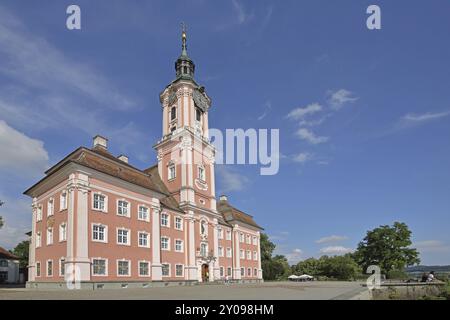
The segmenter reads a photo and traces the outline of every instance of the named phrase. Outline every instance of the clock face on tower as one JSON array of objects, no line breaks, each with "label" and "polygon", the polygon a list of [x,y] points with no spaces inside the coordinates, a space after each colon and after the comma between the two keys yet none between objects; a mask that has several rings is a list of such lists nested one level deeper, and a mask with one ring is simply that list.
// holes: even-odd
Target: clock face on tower
[{"label": "clock face on tower", "polygon": [[197,89],[196,88],[193,92],[193,98],[194,102],[198,108],[199,107],[203,112],[206,112],[208,107],[208,101],[204,94]]}]

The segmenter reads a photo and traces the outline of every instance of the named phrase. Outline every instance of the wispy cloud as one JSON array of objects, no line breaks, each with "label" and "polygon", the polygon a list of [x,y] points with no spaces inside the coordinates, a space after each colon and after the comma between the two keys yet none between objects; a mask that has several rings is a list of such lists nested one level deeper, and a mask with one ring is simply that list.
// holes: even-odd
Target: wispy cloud
[{"label": "wispy cloud", "polygon": [[322,136],[318,136],[315,134],[310,130],[306,128],[301,128],[297,130],[296,135],[296,136],[302,140],[304,140],[311,144],[315,144],[313,145],[324,143],[328,141],[329,137]]},{"label": "wispy cloud", "polygon": [[240,191],[247,187],[250,181],[247,177],[225,165],[216,166],[216,172],[218,175],[220,186],[220,192],[223,193],[235,191]]},{"label": "wispy cloud", "polygon": [[317,240],[315,242],[319,244],[335,242],[338,242],[343,241],[348,239],[348,237],[346,236],[332,235],[330,236],[324,237]]},{"label": "wispy cloud", "polygon": [[345,104],[354,102],[358,100],[359,98],[354,96],[354,95],[351,91],[344,89],[338,89],[340,90],[333,91],[329,91],[328,94],[328,101],[332,109],[337,110],[341,109]]},{"label": "wispy cloud", "polygon": [[413,247],[417,249],[422,253],[435,252],[442,252],[440,253],[446,252],[450,252],[450,245],[447,244],[439,240],[423,240],[425,241],[420,241],[413,243],[414,244],[410,247]]},{"label": "wispy cloud", "polygon": [[450,115],[450,111],[444,111],[446,112],[433,113],[427,112],[429,113],[419,114],[409,113],[403,116],[401,120],[411,124],[418,124],[435,120],[445,117],[449,116]]},{"label": "wispy cloud", "polygon": [[341,255],[355,251],[353,249],[344,247],[342,246],[330,246],[320,249],[320,253],[322,254],[331,255]]},{"label": "wispy cloud", "polygon": [[313,159],[313,155],[311,153],[305,152],[301,152],[301,153],[294,155],[292,159],[293,161],[298,163],[303,164]]},{"label": "wispy cloud", "polygon": [[302,258],[303,252],[301,249],[297,248],[296,248],[291,251],[285,254],[286,257],[290,265],[291,264],[297,264]]},{"label": "wispy cloud", "polygon": [[42,175],[43,171],[47,168],[49,157],[42,141],[31,138],[9,126],[5,121],[0,120],[0,148],[2,155],[0,158],[0,173],[10,172],[13,171],[20,175],[32,176],[37,177]]},{"label": "wispy cloud", "polygon": [[270,101],[266,101],[265,105],[264,106],[264,110],[263,112],[260,116],[259,115],[257,119],[258,121],[262,120],[268,115],[272,108],[272,105]]},{"label": "wispy cloud", "polygon": [[323,107],[319,104],[317,103],[313,103],[305,107],[300,107],[296,108],[289,112],[290,113],[286,116],[288,119],[297,120],[303,119],[305,116],[313,114],[322,111]]}]

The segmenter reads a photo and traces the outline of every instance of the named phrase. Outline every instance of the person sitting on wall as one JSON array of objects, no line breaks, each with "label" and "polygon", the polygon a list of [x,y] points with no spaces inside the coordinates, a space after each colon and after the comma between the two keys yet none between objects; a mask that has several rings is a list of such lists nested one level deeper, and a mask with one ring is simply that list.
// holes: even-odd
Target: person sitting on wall
[{"label": "person sitting on wall", "polygon": [[428,276],[427,281],[427,282],[431,282],[435,280],[434,271],[431,271]]}]

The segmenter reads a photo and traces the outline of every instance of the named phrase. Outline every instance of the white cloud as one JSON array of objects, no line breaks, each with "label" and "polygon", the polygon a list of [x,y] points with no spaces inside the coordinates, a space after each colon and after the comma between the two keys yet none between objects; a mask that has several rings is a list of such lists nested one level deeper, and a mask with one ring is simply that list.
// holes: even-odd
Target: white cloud
[{"label": "white cloud", "polygon": [[298,154],[293,157],[293,161],[299,163],[303,164],[312,159],[313,157],[314,156],[310,153],[306,152],[303,152]]},{"label": "white cloud", "polygon": [[437,240],[423,240],[425,241],[420,241],[413,243],[412,247],[418,249],[421,253],[432,252],[450,252],[450,245],[448,245],[441,241]]},{"label": "white cloud", "polygon": [[304,140],[312,144],[319,144],[327,142],[330,139],[327,137],[321,136],[317,136],[310,130],[305,128],[301,128],[297,130],[296,135],[302,140]]},{"label": "white cloud", "polygon": [[289,112],[287,116],[288,119],[299,120],[304,118],[305,116],[313,114],[319,112],[323,109],[321,105],[317,103],[313,103],[303,108],[299,107],[300,108],[296,108]]},{"label": "white cloud", "polygon": [[331,236],[324,237],[319,239],[320,240],[316,240],[316,243],[320,244],[334,242],[338,242],[343,241],[348,239],[348,237],[346,236],[331,235]]},{"label": "white cloud", "polygon": [[328,93],[329,97],[328,101],[333,109],[337,110],[343,107],[345,103],[350,103],[354,102],[360,98],[354,96],[352,92],[345,89],[340,89],[336,91],[329,91]]},{"label": "white cloud", "polygon": [[331,255],[341,255],[352,252],[353,250],[354,249],[344,247],[342,246],[330,246],[320,249],[320,253],[322,254]]},{"label": "white cloud", "polygon": [[272,108],[271,102],[269,101],[267,101],[264,106],[264,110],[262,114],[257,118],[258,121],[263,120],[271,110]]},{"label": "white cloud", "polygon": [[228,167],[224,165],[219,165],[221,166],[216,166],[216,172],[218,175],[220,180],[219,181],[221,187],[219,191],[223,193],[235,191],[240,191],[244,189],[249,183],[249,179],[245,176],[239,173],[234,171]]},{"label": "white cloud", "polygon": [[295,264],[299,262],[302,258],[303,251],[297,247],[290,252],[286,254],[285,255],[290,265],[291,264]]},{"label": "white cloud", "polygon": [[253,15],[247,14],[242,3],[236,0],[232,0],[232,3],[237,15],[237,19],[239,24],[242,24],[249,20],[249,19],[253,17]]},{"label": "white cloud", "polygon": [[447,112],[433,113],[429,113],[419,114],[409,113],[402,117],[402,120],[412,123],[420,123],[441,118],[446,117],[450,115],[450,111],[445,111]]},{"label": "white cloud", "polygon": [[4,172],[9,172],[12,170],[19,175],[41,175],[48,164],[49,157],[42,141],[31,138],[9,126],[5,121],[0,120],[0,148],[2,155],[0,158],[0,170]]},{"label": "white cloud", "polygon": [[15,198],[7,196],[0,191],[0,199],[4,201],[4,205],[0,207],[0,216],[2,216],[4,221],[4,225],[0,231],[0,246],[4,247],[7,249],[12,249],[20,242],[27,239],[26,233],[31,231],[31,199],[25,196],[21,195]]}]

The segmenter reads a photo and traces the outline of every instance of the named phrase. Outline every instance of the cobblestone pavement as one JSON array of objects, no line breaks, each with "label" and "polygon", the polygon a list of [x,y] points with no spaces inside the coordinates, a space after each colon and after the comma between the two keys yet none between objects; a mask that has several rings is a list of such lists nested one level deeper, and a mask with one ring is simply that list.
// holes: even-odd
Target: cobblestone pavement
[{"label": "cobblestone pavement", "polygon": [[267,299],[282,300],[286,299],[303,300],[355,299],[355,297],[361,297],[366,289],[362,287],[360,282],[323,282],[317,281],[315,282],[267,282],[259,284],[242,284],[220,285],[213,284],[190,286],[164,287],[154,287],[138,289],[123,289],[105,290],[107,289],[93,291],[87,290],[30,290],[23,288],[0,288],[0,299],[92,299],[112,299],[116,300],[137,299],[166,299],[170,300],[174,299],[191,300],[197,299],[210,300],[218,299],[223,300],[237,300],[248,299],[263,300]]}]

